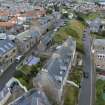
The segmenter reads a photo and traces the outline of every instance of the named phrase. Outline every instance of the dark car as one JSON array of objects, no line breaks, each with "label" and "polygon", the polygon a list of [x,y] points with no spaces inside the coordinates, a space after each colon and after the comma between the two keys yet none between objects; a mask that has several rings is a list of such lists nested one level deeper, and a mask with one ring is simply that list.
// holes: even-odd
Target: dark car
[{"label": "dark car", "polygon": [[83,74],[84,78],[88,78],[89,77],[89,73],[87,72],[83,72]]}]

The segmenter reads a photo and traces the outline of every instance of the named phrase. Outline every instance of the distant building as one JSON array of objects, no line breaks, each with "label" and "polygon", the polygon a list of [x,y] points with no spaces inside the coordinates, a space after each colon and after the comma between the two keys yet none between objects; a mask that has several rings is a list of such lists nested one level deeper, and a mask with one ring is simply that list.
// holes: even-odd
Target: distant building
[{"label": "distant building", "polygon": [[54,28],[55,19],[54,16],[50,15],[48,16],[40,17],[38,20],[40,27],[40,32],[43,34],[47,32],[49,31],[47,30],[50,30]]},{"label": "distant building", "polygon": [[48,100],[44,92],[40,90],[37,90],[33,89],[31,90],[23,95],[23,96],[20,97],[16,100],[9,104],[10,105],[51,105]]},{"label": "distant building", "polygon": [[105,39],[95,39],[94,42],[94,46],[95,56],[94,54],[95,58],[95,62],[97,67],[101,69],[105,70]]},{"label": "distant building", "polygon": [[15,44],[11,41],[7,39],[0,39],[0,74],[1,74],[14,62],[16,57],[17,52],[17,48]]},{"label": "distant building", "polygon": [[96,18],[96,19],[91,21],[87,21],[87,22],[89,25],[91,32],[99,32],[101,24],[101,19],[100,18]]},{"label": "distant building", "polygon": [[34,85],[40,87],[38,88],[42,88],[45,92],[47,96],[52,98],[52,100],[56,101],[56,102],[61,104],[63,97],[64,90],[64,86],[65,86],[68,75],[72,65],[75,53],[76,47],[76,43],[72,38],[68,38],[64,43],[52,56],[48,62],[42,70],[37,76],[34,80]]},{"label": "distant building", "polygon": [[16,36],[16,42],[19,53],[23,54],[30,50],[30,49],[36,45],[39,40],[40,35],[39,32],[31,30],[27,30],[21,33]]}]

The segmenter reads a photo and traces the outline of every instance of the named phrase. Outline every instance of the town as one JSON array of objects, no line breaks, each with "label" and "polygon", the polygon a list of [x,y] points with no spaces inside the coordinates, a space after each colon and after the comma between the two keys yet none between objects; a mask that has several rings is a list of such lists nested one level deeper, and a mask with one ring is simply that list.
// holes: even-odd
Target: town
[{"label": "town", "polygon": [[104,105],[105,103],[105,40],[105,0],[0,0],[0,105]]}]

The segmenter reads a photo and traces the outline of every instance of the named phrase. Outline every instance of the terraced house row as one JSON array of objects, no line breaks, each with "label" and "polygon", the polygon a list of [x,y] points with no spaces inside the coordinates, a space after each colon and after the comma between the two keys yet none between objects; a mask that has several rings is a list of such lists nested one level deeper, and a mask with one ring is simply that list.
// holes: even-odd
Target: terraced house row
[{"label": "terraced house row", "polygon": [[10,105],[26,105],[30,104],[31,105],[52,105],[54,101],[60,104],[63,102],[65,87],[68,76],[71,70],[71,66],[72,66],[75,54],[76,48],[76,41],[70,37],[56,50],[48,61],[42,69],[38,74],[33,80],[33,83],[35,87],[36,88],[32,89],[9,104]]},{"label": "terraced house row", "polygon": [[38,88],[40,88],[45,91],[46,94],[49,98],[50,96],[52,100],[56,101],[56,102],[61,104],[62,101],[64,97],[63,98],[64,92],[64,87],[65,87],[68,76],[71,69],[71,68],[75,54],[76,48],[76,41],[71,38],[68,38],[60,47],[52,56],[47,63],[43,68],[41,72],[40,71],[35,79],[34,77],[34,85]]}]

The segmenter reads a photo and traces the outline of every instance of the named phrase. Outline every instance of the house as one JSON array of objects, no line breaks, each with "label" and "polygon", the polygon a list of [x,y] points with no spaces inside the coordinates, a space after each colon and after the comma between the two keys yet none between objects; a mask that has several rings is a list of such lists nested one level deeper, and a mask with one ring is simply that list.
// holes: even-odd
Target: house
[{"label": "house", "polygon": [[16,100],[9,104],[10,105],[51,105],[48,100],[48,99],[43,91],[42,91],[38,89],[33,89],[31,90],[23,95],[23,96],[20,97]]},{"label": "house", "polygon": [[87,21],[87,22],[89,25],[91,32],[99,32],[101,24],[101,19],[100,18],[96,18],[96,19],[91,21]]},{"label": "house", "polygon": [[54,35],[55,34],[51,31],[50,30],[47,34],[43,35],[43,36],[40,40],[38,47],[39,50],[42,51],[46,50],[47,48],[51,46]]},{"label": "house", "polygon": [[21,84],[18,80],[13,77],[14,78],[12,78],[7,82],[3,88],[3,89],[0,90],[0,105],[8,105],[8,103],[9,103],[18,97],[19,97],[25,93],[26,91],[27,93],[27,91],[26,87]]},{"label": "house", "polygon": [[43,35],[45,33],[48,32],[48,30],[50,30],[54,28],[54,24],[55,22],[54,16],[50,15],[48,16],[40,17],[38,20],[40,27],[41,30],[40,30]]},{"label": "house", "polygon": [[27,30],[23,32],[18,34],[16,37],[16,42],[19,53],[23,54],[30,50],[30,49],[36,45],[39,40],[40,35],[39,32],[31,30]]},{"label": "house", "polygon": [[56,11],[57,12],[53,12],[52,14],[57,20],[61,18],[61,13]]},{"label": "house", "polygon": [[14,43],[8,39],[0,39],[0,75],[12,64],[15,60],[15,59],[17,52],[17,48],[15,44],[16,43]]},{"label": "house", "polygon": [[69,72],[70,72],[74,57],[76,48],[76,41],[71,38],[68,38],[62,45],[52,56],[47,63],[43,68],[41,72],[38,73],[37,77],[33,79],[33,83],[35,87],[36,86],[44,90],[47,96],[51,98],[53,100],[60,104],[61,104],[61,103],[63,99],[64,89]]},{"label": "house", "polygon": [[1,90],[3,91],[0,91],[0,105],[4,105],[7,101],[10,96],[11,96],[11,92],[10,92],[9,88],[5,87]]},{"label": "house", "polygon": [[105,70],[105,39],[95,39],[94,42],[94,50],[95,52],[94,57],[95,57],[94,60],[95,58],[96,67],[101,69]]}]

